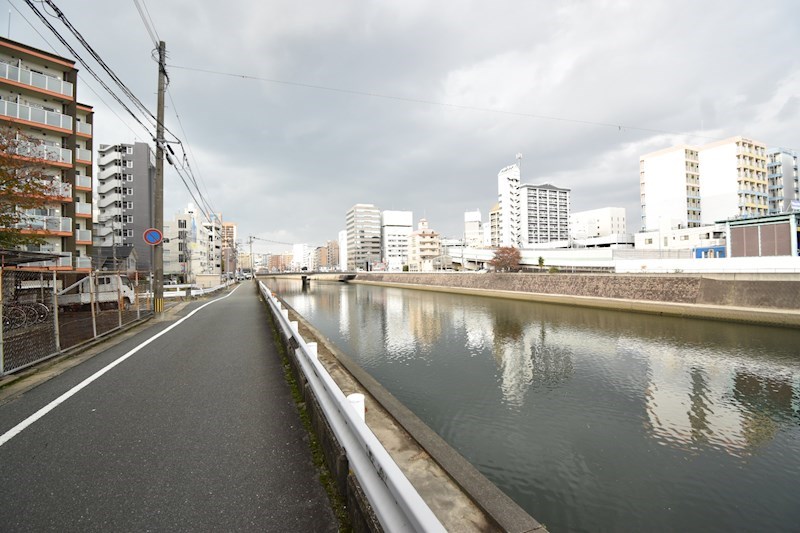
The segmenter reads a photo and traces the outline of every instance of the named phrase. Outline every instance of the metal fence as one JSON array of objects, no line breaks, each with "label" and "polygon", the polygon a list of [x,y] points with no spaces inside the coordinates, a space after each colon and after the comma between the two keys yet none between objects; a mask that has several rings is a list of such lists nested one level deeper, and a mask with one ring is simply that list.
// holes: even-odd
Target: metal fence
[{"label": "metal fence", "polygon": [[10,374],[57,355],[70,348],[113,331],[152,313],[152,300],[148,295],[149,276],[128,276],[123,273],[102,271],[89,274],[70,272],[15,270],[4,270],[0,279],[0,318],[0,375]]}]

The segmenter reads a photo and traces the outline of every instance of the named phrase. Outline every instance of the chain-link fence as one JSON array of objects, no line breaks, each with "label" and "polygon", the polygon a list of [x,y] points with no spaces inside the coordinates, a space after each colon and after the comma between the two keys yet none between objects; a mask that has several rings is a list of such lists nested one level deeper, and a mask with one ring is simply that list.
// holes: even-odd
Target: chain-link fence
[{"label": "chain-link fence", "polygon": [[107,271],[87,273],[19,270],[2,270],[2,299],[0,329],[0,375],[14,372],[56,355],[69,348],[112,331],[152,313],[152,303],[149,288],[149,276],[135,275],[131,277],[125,274]]}]

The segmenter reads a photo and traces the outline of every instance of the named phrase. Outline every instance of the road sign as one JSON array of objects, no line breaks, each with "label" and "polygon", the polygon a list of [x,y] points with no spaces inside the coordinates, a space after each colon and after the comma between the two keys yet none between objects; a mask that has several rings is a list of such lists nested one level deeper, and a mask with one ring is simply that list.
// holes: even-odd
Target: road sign
[{"label": "road sign", "polygon": [[149,228],[144,232],[143,237],[146,243],[152,245],[156,245],[160,244],[163,240],[163,236],[161,231],[155,228]]}]

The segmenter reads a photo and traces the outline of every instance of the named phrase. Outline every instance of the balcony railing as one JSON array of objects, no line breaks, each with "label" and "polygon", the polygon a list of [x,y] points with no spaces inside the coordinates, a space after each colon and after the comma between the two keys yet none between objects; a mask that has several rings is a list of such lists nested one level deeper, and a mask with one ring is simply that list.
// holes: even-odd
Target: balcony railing
[{"label": "balcony railing", "polygon": [[67,130],[72,130],[72,117],[59,113],[38,108],[34,108],[5,100],[0,101],[0,115],[6,116],[38,123]]},{"label": "balcony railing", "polygon": [[32,262],[23,264],[27,268],[39,268],[68,267],[72,267],[72,256],[71,252],[58,252],[62,257],[53,260]]},{"label": "balcony railing", "polygon": [[84,256],[74,257],[74,269],[91,269],[92,267],[91,257]]},{"label": "balcony railing", "polygon": [[92,161],[92,155],[91,151],[80,148],[76,148],[75,150],[76,154],[75,153],[76,159],[84,161]]},{"label": "balcony railing", "polygon": [[76,202],[75,206],[76,210],[76,214],[83,215],[92,215],[92,204],[83,202]]},{"label": "balcony railing", "polygon": [[72,163],[72,154],[71,150],[66,149],[56,146],[28,143],[21,143],[16,146],[14,152],[20,156],[70,164]]},{"label": "balcony railing", "polygon": [[61,80],[56,78],[27,70],[4,63],[0,63],[0,77],[27,85],[54,92],[71,97],[73,94],[73,84]]},{"label": "balcony railing", "polygon": [[92,178],[89,176],[80,175],[76,175],[76,186],[79,187],[92,189]]},{"label": "balcony railing", "polygon": [[50,191],[49,195],[62,198],[72,198],[72,185],[68,183],[57,182],[53,182],[49,185]]},{"label": "balcony railing", "polygon": [[26,215],[23,219],[12,227],[23,230],[59,232],[72,232],[72,219],[68,217],[64,217],[37,215]]},{"label": "balcony railing", "polygon": [[75,231],[76,237],[76,241],[81,242],[92,242],[92,231],[80,229]]},{"label": "balcony railing", "polygon": [[78,133],[82,133],[88,135],[92,135],[92,125],[84,122],[77,122],[76,125],[76,130]]}]

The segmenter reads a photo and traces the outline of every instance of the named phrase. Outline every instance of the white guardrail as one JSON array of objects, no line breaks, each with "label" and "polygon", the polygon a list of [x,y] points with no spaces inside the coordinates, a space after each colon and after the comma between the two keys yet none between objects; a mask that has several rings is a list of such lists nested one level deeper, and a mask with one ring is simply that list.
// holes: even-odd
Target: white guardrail
[{"label": "white guardrail", "polygon": [[[191,296],[200,296],[214,292],[234,284],[234,281],[229,281],[227,282],[213,287],[205,288],[198,287],[197,285],[191,284],[163,285],[163,296],[165,299],[172,298],[187,297],[187,289],[191,291]],[[146,291],[139,296],[141,297],[154,297],[151,291]]]},{"label": "white guardrail", "polygon": [[294,338],[298,345],[296,356],[312,390],[319,402],[321,408],[335,435],[346,454],[350,468],[355,474],[381,525],[389,532],[446,532],[444,527],[353,407],[317,357],[317,344],[305,342],[298,332],[298,323],[288,319],[288,310],[283,309],[279,301],[263,283],[259,281],[259,288],[286,335]]}]

